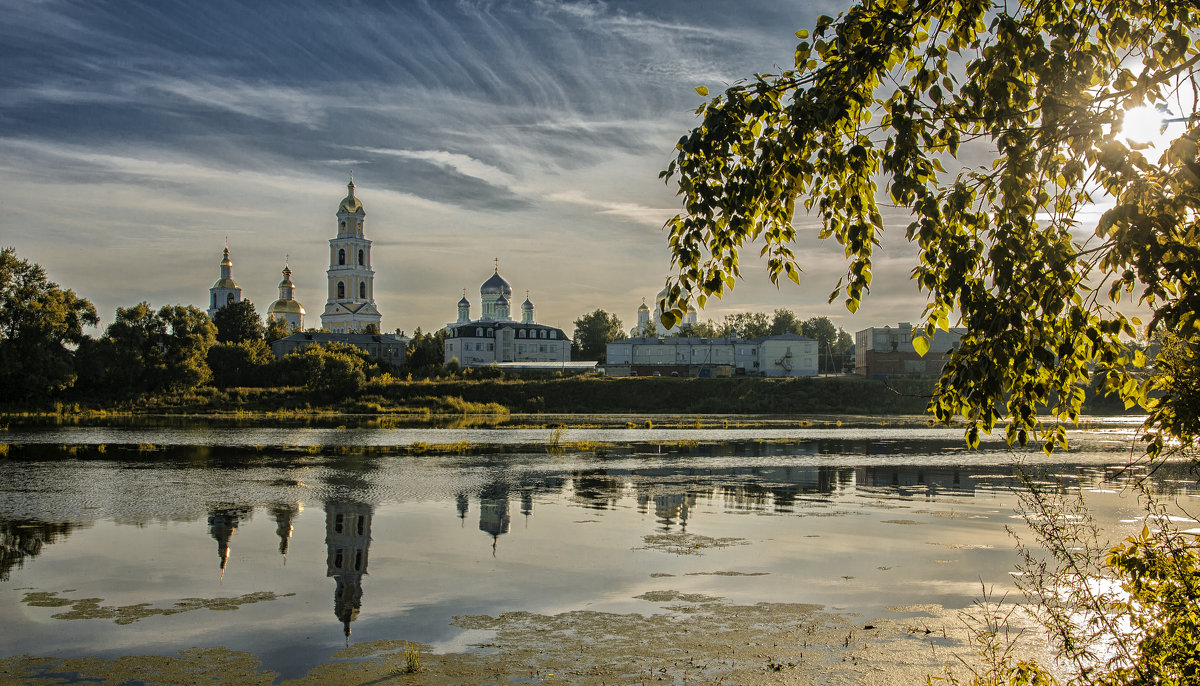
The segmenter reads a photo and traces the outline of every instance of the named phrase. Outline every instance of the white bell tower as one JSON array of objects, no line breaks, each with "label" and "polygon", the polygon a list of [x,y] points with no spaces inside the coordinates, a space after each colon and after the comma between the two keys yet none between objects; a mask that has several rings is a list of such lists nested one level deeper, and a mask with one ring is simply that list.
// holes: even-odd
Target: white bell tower
[{"label": "white bell tower", "polygon": [[339,204],[337,215],[337,234],[330,242],[330,265],[328,271],[328,295],[325,309],[321,316],[322,328],[334,333],[348,333],[374,324],[378,329],[382,317],[376,307],[373,292],[374,271],[371,266],[371,241],[364,237],[365,212],[362,204],[355,196],[355,187],[351,173],[347,196]]}]

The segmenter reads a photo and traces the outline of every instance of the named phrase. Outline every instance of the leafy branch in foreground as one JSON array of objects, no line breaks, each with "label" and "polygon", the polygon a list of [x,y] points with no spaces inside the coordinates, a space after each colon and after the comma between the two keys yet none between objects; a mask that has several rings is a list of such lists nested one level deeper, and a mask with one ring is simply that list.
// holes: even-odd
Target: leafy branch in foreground
[{"label": "leafy branch in foreground", "polygon": [[[1101,390],[1152,411],[1146,426],[1147,453],[1154,458],[1173,440],[1194,444],[1199,405],[1175,393],[1153,399],[1165,383],[1143,372],[1149,360],[1127,344],[1143,323],[1117,309],[1130,298],[1151,312],[1147,332],[1172,331],[1187,352],[1200,346],[1200,255],[1196,222],[1200,201],[1200,131],[1194,118],[1158,157],[1120,135],[1126,110],[1148,104],[1192,110],[1196,101],[1200,10],[1194,2],[1136,0],[1021,2],[906,0],[860,1],[838,18],[820,17],[812,35],[800,30],[794,69],[737,83],[699,108],[701,123],[677,143],[677,155],[661,176],[677,182],[685,210],[666,223],[677,276],[668,284],[670,307],[663,324],[673,324],[687,310],[735,286],[743,250],[757,248],[772,281],[798,280],[802,266],[793,250],[798,222],[811,215],[822,239],[836,240],[844,249],[848,269],[829,297],[855,312],[871,287],[874,253],[885,227],[880,196],[912,216],[904,235],[921,249],[910,275],[930,297],[913,345],[959,318],[968,331],[944,371],[929,409],[940,419],[966,418],[969,444],[1004,420],[1009,443],[1041,440],[1047,453],[1066,444],[1065,423],[1078,419],[1089,375],[1102,375]],[[1093,230],[1083,226],[1084,217],[1104,211]],[[1040,420],[1039,409],[1047,407],[1054,420]]]}]

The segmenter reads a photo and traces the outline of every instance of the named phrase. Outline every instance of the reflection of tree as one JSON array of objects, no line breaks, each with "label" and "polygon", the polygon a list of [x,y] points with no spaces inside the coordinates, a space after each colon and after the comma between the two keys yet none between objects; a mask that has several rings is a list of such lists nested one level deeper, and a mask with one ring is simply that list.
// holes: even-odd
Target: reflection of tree
[{"label": "reflection of tree", "polygon": [[0,521],[0,581],[9,581],[11,569],[23,567],[26,557],[31,559],[40,555],[44,546],[56,542],[60,537],[64,537],[71,533],[78,526],[67,522],[46,522],[34,520],[19,520],[15,521]]},{"label": "reflection of tree", "polygon": [[228,502],[216,505],[210,506],[208,513],[209,532],[218,544],[218,553],[220,560],[220,569],[223,575],[226,568],[230,554],[230,540],[243,520],[249,521],[254,507],[246,505],[234,505]]},{"label": "reflection of tree", "polygon": [[360,502],[334,501],[325,503],[326,517],[327,575],[335,579],[335,616],[342,622],[345,636],[349,637],[351,631],[350,624],[357,618],[362,602],[362,579],[367,573],[368,554],[371,536],[372,505]]}]

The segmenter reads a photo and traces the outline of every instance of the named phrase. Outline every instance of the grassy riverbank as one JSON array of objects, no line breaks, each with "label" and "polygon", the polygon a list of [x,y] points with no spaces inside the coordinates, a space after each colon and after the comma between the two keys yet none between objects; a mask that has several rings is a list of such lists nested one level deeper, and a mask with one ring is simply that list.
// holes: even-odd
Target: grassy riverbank
[{"label": "grassy riverbank", "polygon": [[[353,415],[388,415],[420,419],[438,416],[503,415],[514,413],[577,414],[609,415],[616,414],[758,414],[923,415],[934,386],[933,379],[897,379],[887,382],[851,377],[830,377],[783,379],[743,378],[622,378],[583,376],[579,377],[534,379],[507,378],[478,380],[458,379],[370,382],[359,392],[348,396],[318,392],[301,387],[266,388],[200,389],[193,392],[144,396],[124,400],[49,404],[38,407],[5,407],[3,416],[62,416],[85,420],[156,415],[251,415],[274,417],[299,417]],[[1120,414],[1123,408],[1102,398],[1091,398],[1084,411],[1093,414]]]}]

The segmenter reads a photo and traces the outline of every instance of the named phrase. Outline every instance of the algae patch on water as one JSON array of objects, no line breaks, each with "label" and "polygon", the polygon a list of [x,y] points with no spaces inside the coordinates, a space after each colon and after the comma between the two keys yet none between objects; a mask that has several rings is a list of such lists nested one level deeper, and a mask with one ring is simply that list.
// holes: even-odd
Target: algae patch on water
[{"label": "algae patch on water", "polygon": [[643,537],[643,546],[637,549],[657,550],[678,555],[701,555],[705,549],[722,548],[738,545],[749,545],[750,541],[742,538],[732,537],[726,537],[716,538],[689,533],[665,533],[647,535]]},{"label": "algae patch on water", "polygon": [[70,607],[68,611],[53,614],[52,618],[69,620],[82,619],[110,619],[121,625],[129,624],[149,617],[172,615],[203,609],[218,611],[228,611],[235,610],[244,605],[274,600],[295,595],[294,593],[278,594],[267,591],[261,591],[234,597],[202,598],[184,598],[176,602],[170,607],[154,607],[149,602],[123,606],[102,605],[103,599],[99,598],[70,599],[61,597],[55,592],[26,592],[22,599],[23,604],[33,607]]},{"label": "algae patch on water", "polygon": [[[921,614],[921,631],[914,630],[914,618],[879,617],[867,623],[853,615],[830,612],[817,605],[780,602],[738,606],[704,594],[667,590],[647,592],[639,598],[662,605],[653,614],[622,614],[577,610],[551,615],[522,611],[453,617],[451,624],[461,629],[493,632],[485,649],[440,654],[400,638],[352,644],[329,655],[328,660],[298,679],[278,681],[278,674],[264,670],[256,656],[223,648],[192,649],[173,656],[130,656],[113,659],[20,656],[0,659],[0,682],[30,684],[60,683],[64,680],[127,683],[283,684],[304,686],[329,683],[447,685],[469,683],[570,683],[591,686],[620,683],[850,684],[909,684],[957,665],[951,650],[968,645],[963,631],[955,629],[955,614],[935,605],[893,608]],[[416,645],[422,654],[418,673],[406,672],[405,651]]]}]

